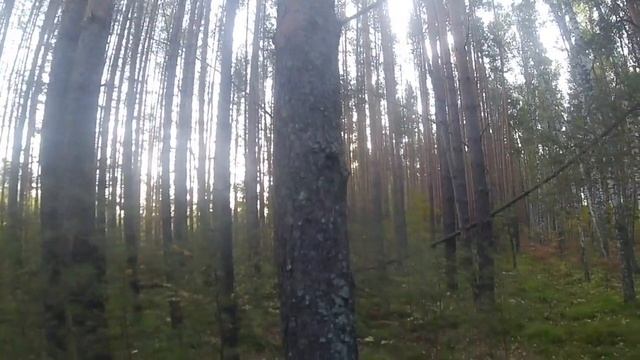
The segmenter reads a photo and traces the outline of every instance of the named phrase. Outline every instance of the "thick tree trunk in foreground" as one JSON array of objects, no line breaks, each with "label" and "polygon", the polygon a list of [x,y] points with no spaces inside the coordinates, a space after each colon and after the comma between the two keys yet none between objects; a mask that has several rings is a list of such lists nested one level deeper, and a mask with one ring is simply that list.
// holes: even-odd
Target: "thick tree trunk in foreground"
[{"label": "thick tree trunk in foreground", "polygon": [[[55,49],[45,110],[42,151],[42,205],[41,216],[43,236],[43,266],[46,284],[44,296],[45,324],[45,335],[47,342],[47,355],[53,359],[68,358],[79,353],[84,359],[110,359],[104,297],[105,256],[103,247],[95,233],[95,149],[94,142],[100,85],[112,13],[113,1],[72,0],[66,2],[62,17],[62,23]],[[70,330],[74,333],[72,343]]]},{"label": "thick tree trunk in foreground", "polygon": [[236,13],[239,6],[239,0],[228,0],[225,6],[224,24],[222,30],[220,80],[220,87],[218,103],[217,128],[215,146],[213,200],[214,215],[213,232],[217,255],[217,277],[220,282],[219,288],[222,346],[222,359],[239,359],[237,346],[238,342],[237,305],[235,297],[235,279],[233,259],[233,246],[232,217],[230,198],[231,187],[230,156],[232,131],[231,124],[232,68],[233,52],[233,35]]},{"label": "thick tree trunk in foreground", "polygon": [[346,194],[348,174],[344,162],[341,132],[338,65],[338,47],[341,30],[334,11],[335,3],[331,0],[287,0],[279,2],[276,38],[275,100],[276,109],[274,161],[275,169],[275,233],[277,244],[280,287],[281,316],[286,359],[357,359],[358,355],[355,328],[353,282],[350,268],[346,218]]}]

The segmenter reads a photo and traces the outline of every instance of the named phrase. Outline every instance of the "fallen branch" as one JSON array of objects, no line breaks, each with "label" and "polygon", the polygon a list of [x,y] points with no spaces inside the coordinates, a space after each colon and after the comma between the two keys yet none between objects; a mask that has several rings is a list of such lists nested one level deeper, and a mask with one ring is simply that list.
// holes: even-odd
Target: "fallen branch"
[{"label": "fallen branch", "polygon": [[[608,136],[618,127],[627,121],[629,117],[640,110],[640,105],[637,105],[631,109],[622,117],[607,128],[588,144],[584,146],[574,155],[570,158],[552,173],[544,179],[519,195],[491,212],[490,218],[493,218],[551,181],[557,177],[568,168],[578,162],[581,157],[591,152]],[[432,243],[431,246],[432,248],[449,240],[454,239],[462,233],[462,230],[457,230]],[[473,222],[463,229],[466,232],[475,228],[479,225],[479,222]]]},{"label": "fallen branch", "polygon": [[400,258],[388,260],[380,264],[375,265],[373,266],[358,268],[352,270],[353,273],[359,273],[377,270],[382,270],[389,266],[394,265],[402,264],[404,261],[408,259],[408,257],[403,257],[405,258]]},{"label": "fallen branch", "polygon": [[371,11],[383,3],[386,0],[379,0],[363,8],[354,14],[339,21],[342,27],[349,23],[351,21],[361,16],[362,16]]}]

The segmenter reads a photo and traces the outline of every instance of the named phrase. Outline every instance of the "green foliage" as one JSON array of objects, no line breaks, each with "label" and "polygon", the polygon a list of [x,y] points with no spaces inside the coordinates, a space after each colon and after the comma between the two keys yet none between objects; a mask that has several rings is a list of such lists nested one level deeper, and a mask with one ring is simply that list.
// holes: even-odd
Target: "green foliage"
[{"label": "green foliage", "polygon": [[[361,359],[460,359],[477,358],[546,359],[602,358],[635,359],[640,353],[640,307],[622,303],[617,286],[611,287],[611,275],[596,267],[591,284],[584,282],[578,265],[553,258],[520,256],[517,270],[512,270],[509,255],[498,258],[498,308],[489,316],[475,313],[469,284],[462,273],[459,277],[459,292],[449,293],[444,286],[442,249],[431,249],[428,240],[429,229],[421,221],[428,212],[427,203],[412,200],[409,204],[408,222],[412,250],[410,258],[400,266],[390,266],[384,276],[367,268],[369,257],[362,257],[354,268],[357,286],[357,324]],[[145,242],[140,250],[140,280],[145,286],[139,299],[142,310],[138,315],[133,312],[134,299],[128,288],[125,259],[126,249],[120,237],[108,238],[108,316],[112,350],[116,359],[184,359],[219,358],[219,327],[215,287],[207,285],[207,269],[211,265],[207,241],[194,237],[182,251],[189,258],[174,284],[167,284],[165,277],[165,265],[159,244]],[[43,347],[38,248],[36,239],[26,239],[24,270],[18,271],[11,265],[8,239],[0,238],[1,263],[0,284],[0,348],[7,359],[37,359]],[[281,357],[280,325],[275,268],[266,261],[258,275],[249,264],[244,243],[236,242],[237,297],[240,316],[240,354],[247,359],[276,359]],[[182,328],[175,330],[170,327],[168,299],[175,296],[180,299],[185,320]],[[361,232],[367,229],[366,224],[351,224],[351,237],[366,242]],[[359,252],[373,251],[362,247]]]}]

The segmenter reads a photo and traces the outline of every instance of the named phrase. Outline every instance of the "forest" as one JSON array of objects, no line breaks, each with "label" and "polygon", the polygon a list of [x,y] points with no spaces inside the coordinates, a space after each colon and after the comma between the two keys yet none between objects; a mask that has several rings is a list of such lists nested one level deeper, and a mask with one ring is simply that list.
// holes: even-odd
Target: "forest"
[{"label": "forest", "polygon": [[640,269],[635,250],[640,238],[640,1],[633,0],[0,0],[0,360],[257,359],[330,360],[372,359],[640,359],[640,312],[635,285]]}]

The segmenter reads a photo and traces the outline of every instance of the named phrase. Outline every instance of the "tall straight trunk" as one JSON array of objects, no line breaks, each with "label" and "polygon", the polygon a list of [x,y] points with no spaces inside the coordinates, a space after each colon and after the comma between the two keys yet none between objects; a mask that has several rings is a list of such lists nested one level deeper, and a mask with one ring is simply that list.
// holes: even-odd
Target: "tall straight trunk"
[{"label": "tall straight trunk", "polygon": [[124,208],[124,235],[127,251],[127,274],[129,274],[129,285],[134,297],[134,310],[140,310],[137,301],[140,290],[138,278],[138,253],[140,230],[139,186],[140,181],[134,158],[134,126],[138,129],[141,125],[141,118],[135,119],[136,106],[143,106],[137,103],[138,64],[140,48],[143,35],[144,0],[136,0],[136,5],[133,14],[134,24],[133,37],[131,45],[126,98],[126,114],[123,144],[123,159],[122,163]]},{"label": "tall straight trunk", "polygon": [[6,0],[2,8],[2,12],[0,15],[0,58],[2,55],[11,19],[15,6],[15,0]]},{"label": "tall straight trunk", "polygon": [[248,244],[249,244],[251,261],[257,271],[259,268],[259,260],[261,243],[260,234],[260,228],[258,208],[258,169],[257,148],[259,128],[260,102],[260,87],[259,82],[261,78],[259,63],[260,46],[263,0],[257,0],[252,44],[252,50],[250,62],[250,71],[248,105],[247,132],[245,174],[246,208],[247,219],[246,223]]},{"label": "tall straight trunk", "polygon": [[[442,0],[433,0],[434,21],[438,29],[441,59],[446,81],[445,85],[448,114],[448,124],[444,126],[444,131],[449,134],[448,146],[450,147],[449,166],[453,183],[455,201],[459,227],[463,229],[469,225],[470,221],[469,190],[468,189],[465,151],[458,98],[458,88],[456,84],[450,50],[448,41],[442,41],[448,38],[446,15]],[[471,238],[469,234],[463,233],[460,238],[463,246],[461,254],[461,264],[465,272],[473,285],[474,277]]]},{"label": "tall straight trunk", "polygon": [[190,11],[185,40],[184,58],[183,67],[178,118],[174,169],[175,173],[174,188],[175,203],[174,222],[174,239],[178,244],[187,240],[187,219],[188,215],[187,206],[188,189],[187,180],[188,148],[192,130],[192,117],[193,113],[192,109],[194,92],[198,32],[199,28],[199,22],[197,18],[198,0],[191,0]]},{"label": "tall straight trunk", "polygon": [[371,190],[372,197],[370,225],[371,223],[371,233],[370,233],[375,251],[377,265],[383,270],[386,258],[384,229],[383,222],[383,195],[382,172],[383,135],[380,102],[376,86],[373,80],[374,63],[372,53],[372,45],[370,35],[370,18],[368,13],[365,13],[362,18],[362,42],[364,56],[365,78],[366,94],[370,120],[371,156],[370,166]]},{"label": "tall straight trunk", "polygon": [[208,148],[206,142],[206,116],[205,109],[207,100],[206,95],[207,90],[208,60],[209,33],[211,8],[211,1],[200,1],[200,6],[203,7],[203,22],[202,39],[200,55],[200,72],[198,82],[198,152],[197,181],[198,191],[197,196],[198,224],[200,231],[201,240],[205,239],[210,226],[209,218],[210,214],[209,204],[207,196],[207,158]]},{"label": "tall straight trunk", "polygon": [[487,182],[486,171],[482,141],[482,134],[478,92],[476,85],[474,71],[468,60],[468,47],[469,41],[466,17],[467,13],[464,0],[451,0],[449,6],[451,25],[455,45],[456,63],[462,95],[462,100],[471,160],[476,220],[479,224],[475,234],[477,244],[478,260],[478,278],[476,288],[476,301],[480,310],[490,310],[495,305],[495,291],[494,258],[495,246],[493,236],[489,188]]},{"label": "tall straight trunk", "polygon": [[428,86],[428,68],[429,60],[428,55],[422,15],[418,1],[414,0],[415,21],[417,40],[416,48],[417,52],[415,55],[416,64],[419,74],[419,85],[421,105],[421,121],[423,128],[423,147],[421,150],[424,161],[421,162],[423,180],[429,208],[429,222],[431,239],[435,241],[435,230],[436,232],[434,185],[431,176],[436,174],[435,161],[435,147],[433,141],[433,133],[430,112],[430,96]]},{"label": "tall straight trunk", "polygon": [[350,266],[346,211],[348,173],[344,163],[344,148],[341,133],[338,61],[338,49],[341,29],[335,13],[335,2],[331,0],[286,0],[279,3],[276,35],[274,41],[276,48],[275,87],[275,142],[274,146],[275,234],[277,243],[284,353],[286,359],[312,359],[320,357],[335,359],[358,359],[358,354],[355,330],[354,287]]},{"label": "tall straight trunk", "polygon": [[[455,231],[456,225],[456,201],[450,167],[451,151],[447,119],[447,98],[443,67],[438,50],[438,29],[434,6],[427,7],[429,40],[431,49],[431,78],[435,99],[436,134],[440,167],[440,175],[442,218],[443,234],[449,234]],[[444,253],[445,257],[445,273],[447,281],[447,286],[450,291],[458,289],[456,259],[457,245],[454,238],[445,243]]]},{"label": "tall straight trunk", "polygon": [[105,87],[105,100],[101,127],[99,132],[100,138],[98,161],[97,205],[97,231],[106,236],[107,212],[107,199],[106,195],[108,171],[107,165],[108,161],[109,128],[111,121],[115,84],[122,55],[124,41],[135,0],[127,0],[125,8],[123,12],[113,54],[109,68],[109,73]]},{"label": "tall straight trunk", "polygon": [[[57,42],[55,48],[45,110],[41,159],[42,169],[42,205],[41,216],[43,235],[43,264],[46,280],[44,299],[47,356],[54,358],[66,358],[79,354],[88,359],[112,359],[109,348],[106,317],[104,280],[106,263],[103,244],[95,233],[95,148],[94,143],[100,86],[113,8],[113,1],[73,0],[65,3]],[[73,281],[64,278],[74,273]],[[70,328],[75,341],[70,342]]]},{"label": "tall straight trunk", "polygon": [[233,258],[233,246],[232,217],[230,199],[231,184],[230,163],[231,138],[232,134],[231,121],[231,109],[233,42],[233,35],[236,13],[239,6],[239,0],[226,0],[224,22],[222,29],[221,42],[220,88],[218,102],[217,125],[215,148],[213,199],[213,206],[215,214],[213,225],[213,231],[217,254],[217,273],[221,283],[220,290],[222,353],[222,359],[238,359],[239,355],[237,351],[238,340],[237,307],[235,296],[235,280]]},{"label": "tall straight trunk", "polygon": [[[36,76],[34,88],[31,96],[31,100],[29,104],[29,109],[27,125],[26,140],[23,152],[23,159],[21,173],[20,196],[18,203],[22,211],[30,210],[28,205],[31,195],[33,177],[32,170],[32,157],[33,141],[36,131],[36,118],[39,102],[38,100],[44,89],[43,76],[53,44],[50,39],[54,32],[55,25],[54,24],[49,37],[46,41],[46,44],[41,57],[38,72]],[[56,15],[61,7],[61,1],[57,1]],[[35,203],[32,209],[38,209]]]},{"label": "tall straight trunk", "polygon": [[397,254],[400,260],[405,259],[408,255],[408,245],[405,210],[405,177],[402,151],[403,153],[403,133],[402,119],[400,105],[397,93],[397,86],[395,64],[395,53],[393,43],[393,34],[391,29],[388,11],[386,3],[382,3],[379,8],[379,20],[381,28],[381,38],[383,58],[383,66],[385,85],[385,90],[387,109],[387,114],[390,130],[390,136],[391,159],[393,179],[392,181],[393,217],[395,239],[398,247]]},{"label": "tall straight trunk", "polygon": [[633,237],[630,236],[629,227],[627,224],[630,217],[631,209],[628,203],[628,199],[623,199],[623,194],[616,194],[616,209],[615,223],[616,233],[619,245],[621,267],[623,298],[625,303],[632,303],[636,301],[636,294],[634,278],[634,270]]},{"label": "tall straight trunk", "polygon": [[[41,53],[46,49],[50,36],[54,29],[54,23],[61,3],[57,0],[51,0],[48,6],[38,38],[38,42],[33,53],[31,67],[25,85],[25,89],[18,117],[15,124],[12,141],[11,160],[9,170],[7,207],[8,213],[8,225],[9,237],[14,239],[18,244],[20,241],[20,230],[22,229],[21,218],[21,205],[19,201],[20,168],[20,160],[23,148],[22,143],[25,127],[30,109],[32,103],[37,102],[37,95],[39,95],[36,85],[37,77],[40,73],[41,63]],[[30,159],[24,156],[23,161],[28,163]]]},{"label": "tall straight trunk", "polygon": [[71,244],[64,232],[65,207],[63,203],[65,196],[60,190],[65,187],[65,159],[61,156],[65,151],[65,134],[61,129],[68,122],[65,117],[66,95],[70,86],[70,79],[73,69],[73,62],[80,36],[80,28],[87,4],[86,0],[67,1],[62,11],[60,27],[54,50],[43,121],[41,153],[41,165],[42,183],[41,218],[43,249],[43,274],[46,279],[43,298],[44,306],[44,332],[47,343],[46,354],[52,358],[63,358],[69,354],[69,330],[67,322],[66,291],[62,274],[72,265],[68,250]]},{"label": "tall straight trunk", "polygon": [[165,256],[169,255],[170,249],[173,242],[172,220],[171,197],[171,141],[172,137],[171,133],[173,122],[173,108],[178,58],[180,54],[182,28],[186,7],[186,0],[178,0],[173,16],[166,61],[165,72],[166,76],[165,81],[163,119],[163,129],[161,159],[161,208],[162,236],[165,249]]},{"label": "tall straight trunk", "polygon": [[[370,170],[369,163],[369,155],[367,129],[366,78],[366,72],[364,60],[362,34],[362,22],[359,20],[356,35],[356,65],[355,88],[356,132],[356,155],[357,167],[353,181],[356,186],[357,192],[357,212],[360,221],[364,220],[370,212],[371,195],[369,189]],[[358,1],[358,7],[362,7],[362,1]]]}]

